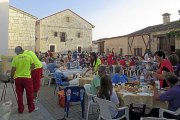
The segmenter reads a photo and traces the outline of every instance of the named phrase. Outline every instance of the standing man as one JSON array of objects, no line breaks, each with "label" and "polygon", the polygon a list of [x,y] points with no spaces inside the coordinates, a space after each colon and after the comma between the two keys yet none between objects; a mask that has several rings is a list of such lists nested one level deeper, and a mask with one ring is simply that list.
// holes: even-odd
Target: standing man
[{"label": "standing man", "polygon": [[40,60],[38,58],[34,52],[28,50],[24,50],[24,54],[27,54],[28,55],[33,59],[35,67],[32,71],[31,73],[33,82],[34,94],[35,101],[36,103],[38,99],[37,96],[38,98],[38,93],[40,89],[40,84],[42,76],[42,64]]},{"label": "standing man", "polygon": [[15,49],[15,53],[18,55],[14,57],[11,66],[12,66],[11,75],[11,82],[13,83],[15,78],[15,83],[17,96],[18,100],[18,111],[19,113],[23,113],[24,109],[23,98],[23,94],[24,88],[26,91],[27,100],[28,108],[29,112],[31,112],[35,110],[35,107],[33,101],[34,97],[33,90],[33,83],[31,77],[31,71],[34,67],[34,63],[31,57],[23,53],[23,49],[19,46],[18,45]]}]

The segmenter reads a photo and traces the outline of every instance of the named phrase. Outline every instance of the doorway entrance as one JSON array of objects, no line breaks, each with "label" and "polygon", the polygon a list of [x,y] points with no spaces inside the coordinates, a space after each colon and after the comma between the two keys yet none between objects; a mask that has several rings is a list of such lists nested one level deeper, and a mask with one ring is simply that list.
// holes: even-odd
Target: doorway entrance
[{"label": "doorway entrance", "polygon": [[55,52],[55,45],[50,45],[50,49],[49,47],[50,52]]}]

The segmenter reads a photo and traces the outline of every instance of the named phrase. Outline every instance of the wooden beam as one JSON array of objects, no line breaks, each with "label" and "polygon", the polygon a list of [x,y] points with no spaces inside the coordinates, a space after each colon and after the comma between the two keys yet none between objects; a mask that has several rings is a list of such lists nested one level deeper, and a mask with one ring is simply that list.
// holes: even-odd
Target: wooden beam
[{"label": "wooden beam", "polygon": [[145,40],[143,35],[141,36],[145,45],[147,51],[148,44],[146,44]]},{"label": "wooden beam", "polygon": [[[130,46],[129,40],[129,36],[128,38],[128,45],[130,49],[131,54],[133,55],[132,52],[132,48],[131,50],[132,45],[132,41]],[[133,39],[134,39],[134,38],[133,37]]]}]

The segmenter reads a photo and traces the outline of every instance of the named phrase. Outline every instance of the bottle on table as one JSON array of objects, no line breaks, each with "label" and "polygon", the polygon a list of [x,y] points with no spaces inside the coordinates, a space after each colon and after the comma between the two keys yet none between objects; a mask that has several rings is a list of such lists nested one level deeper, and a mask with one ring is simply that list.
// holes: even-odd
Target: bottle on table
[{"label": "bottle on table", "polygon": [[145,74],[141,73],[140,78],[140,83],[143,84],[144,84],[145,80],[144,75]]}]

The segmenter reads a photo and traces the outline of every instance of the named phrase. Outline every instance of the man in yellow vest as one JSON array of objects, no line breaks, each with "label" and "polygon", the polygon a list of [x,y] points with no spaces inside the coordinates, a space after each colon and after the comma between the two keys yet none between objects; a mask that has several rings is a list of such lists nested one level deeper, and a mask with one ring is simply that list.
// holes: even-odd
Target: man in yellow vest
[{"label": "man in yellow vest", "polygon": [[19,46],[15,48],[15,53],[18,55],[14,57],[12,62],[11,64],[12,68],[11,73],[11,82],[14,82],[14,78],[15,79],[15,83],[17,96],[18,100],[18,111],[19,113],[23,113],[24,109],[23,98],[23,94],[24,88],[26,91],[27,103],[29,112],[31,112],[35,110],[35,106],[33,102],[34,97],[33,90],[33,83],[31,77],[31,70],[34,69],[34,62],[31,57],[23,53],[23,51],[21,47]]},{"label": "man in yellow vest", "polygon": [[42,76],[42,64],[40,60],[38,58],[34,52],[28,50],[24,50],[24,54],[26,54],[30,56],[33,60],[35,65],[35,67],[32,71],[31,73],[33,82],[34,92],[35,102],[37,102],[38,93],[40,89],[40,84]]}]

